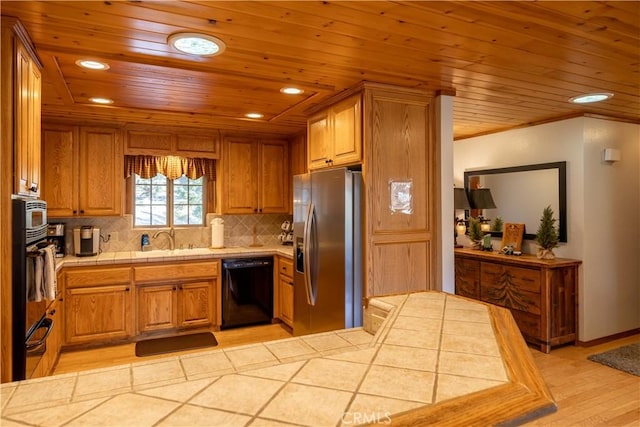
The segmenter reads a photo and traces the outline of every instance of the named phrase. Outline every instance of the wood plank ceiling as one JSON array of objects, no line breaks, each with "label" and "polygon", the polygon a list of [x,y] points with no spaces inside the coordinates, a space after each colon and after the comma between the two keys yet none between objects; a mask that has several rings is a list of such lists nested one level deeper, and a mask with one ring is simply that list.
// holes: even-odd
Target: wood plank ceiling
[{"label": "wood plank ceiling", "polygon": [[[454,137],[458,139],[548,120],[583,114],[608,116],[636,122],[640,121],[640,2],[514,2],[372,2],[350,1],[331,2],[165,1],[1,1],[1,14],[18,17],[29,31],[44,66],[43,115],[49,118],[125,123],[131,122],[217,128],[289,135],[303,131],[308,110],[317,103],[364,80],[418,88],[454,91]],[[167,45],[167,36],[180,31],[203,32],[219,37],[228,46],[222,55],[200,59],[176,51]],[[568,103],[570,97],[585,92],[611,92],[615,96],[606,102],[580,106]],[[111,67],[106,71],[87,71],[74,65],[80,57],[106,61]],[[115,104],[97,107],[87,100],[92,96],[112,97]],[[306,91],[301,95],[283,95],[278,90],[291,84]],[[242,116],[253,110],[264,114],[264,119],[250,120]]]}]

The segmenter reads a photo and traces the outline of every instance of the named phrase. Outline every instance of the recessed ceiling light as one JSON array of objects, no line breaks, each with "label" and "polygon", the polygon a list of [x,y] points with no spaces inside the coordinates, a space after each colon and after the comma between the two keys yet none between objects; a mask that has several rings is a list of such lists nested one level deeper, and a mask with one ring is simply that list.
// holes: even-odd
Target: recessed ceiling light
[{"label": "recessed ceiling light", "polygon": [[301,94],[305,91],[304,90],[294,87],[284,87],[280,89],[280,93],[295,95]]},{"label": "recessed ceiling light", "polygon": [[93,103],[102,104],[112,104],[114,101],[112,99],[99,97],[93,97],[88,99]]},{"label": "recessed ceiling light", "polygon": [[215,37],[209,35],[196,33],[176,33],[168,37],[168,43],[176,49],[184,53],[200,56],[214,56],[220,54],[225,50],[226,46],[223,41]]},{"label": "recessed ceiling light", "polygon": [[101,62],[97,61],[84,59],[80,59],[75,62],[78,66],[89,69],[96,70],[106,70],[110,68],[108,64],[106,63]]},{"label": "recessed ceiling light", "polygon": [[245,114],[245,117],[255,119],[259,119],[263,117],[263,114],[259,113],[249,113]]},{"label": "recessed ceiling light", "polygon": [[580,104],[592,103],[601,101],[609,99],[613,97],[613,93],[590,93],[576,96],[569,99],[569,101],[573,103]]}]

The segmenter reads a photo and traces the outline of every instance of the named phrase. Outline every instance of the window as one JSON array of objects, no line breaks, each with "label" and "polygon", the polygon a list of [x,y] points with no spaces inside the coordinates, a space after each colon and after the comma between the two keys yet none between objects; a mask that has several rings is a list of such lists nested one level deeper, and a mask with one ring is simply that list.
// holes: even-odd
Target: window
[{"label": "window", "polygon": [[203,226],[205,209],[204,202],[205,197],[204,186],[204,177],[193,180],[183,176],[174,180],[167,179],[164,175],[159,174],[152,178],[142,178],[135,173],[134,186],[134,226],[138,227],[145,226],[157,226],[161,227],[172,226],[185,226],[190,225]]}]

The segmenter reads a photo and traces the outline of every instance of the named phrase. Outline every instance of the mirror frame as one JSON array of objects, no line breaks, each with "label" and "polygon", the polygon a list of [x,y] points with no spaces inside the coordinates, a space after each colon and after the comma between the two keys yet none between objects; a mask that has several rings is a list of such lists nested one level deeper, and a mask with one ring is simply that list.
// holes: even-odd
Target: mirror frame
[{"label": "mirror frame", "polygon": [[[567,213],[566,170],[566,161],[561,162],[557,162],[537,164],[509,167],[468,171],[464,171],[464,186],[466,191],[469,192],[469,184],[471,176],[488,175],[549,169],[558,169],[558,178],[559,212],[557,213],[559,220],[558,230],[559,238],[559,242],[567,243]],[[537,234],[525,233],[523,239],[535,240]],[[496,232],[492,231],[490,234],[496,237],[501,237],[503,232]],[[465,218],[469,217],[469,210],[465,210]]]}]

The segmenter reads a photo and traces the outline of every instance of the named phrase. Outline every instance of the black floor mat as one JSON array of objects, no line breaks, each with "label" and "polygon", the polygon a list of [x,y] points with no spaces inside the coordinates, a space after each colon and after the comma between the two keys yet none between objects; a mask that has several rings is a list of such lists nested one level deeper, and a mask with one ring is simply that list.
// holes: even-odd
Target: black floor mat
[{"label": "black floor mat", "polygon": [[152,339],[145,340],[136,342],[135,351],[136,356],[141,357],[174,352],[214,346],[218,344],[214,335],[209,332],[199,333]]}]

